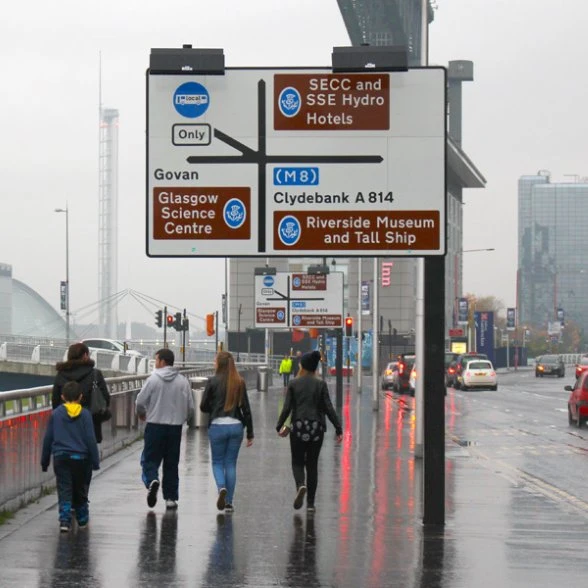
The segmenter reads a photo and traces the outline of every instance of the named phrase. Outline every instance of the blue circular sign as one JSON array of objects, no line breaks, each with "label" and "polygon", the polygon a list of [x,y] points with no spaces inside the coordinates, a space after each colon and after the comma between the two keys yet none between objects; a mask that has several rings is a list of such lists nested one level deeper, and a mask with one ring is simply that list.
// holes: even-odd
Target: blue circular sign
[{"label": "blue circular sign", "polygon": [[225,205],[223,211],[223,217],[227,226],[232,229],[237,229],[243,225],[246,219],[246,208],[243,202],[237,198],[231,198]]},{"label": "blue circular sign", "polygon": [[271,276],[266,276],[263,278],[263,282],[264,286],[269,287],[273,286],[274,282],[274,278]]},{"label": "blue circular sign", "polygon": [[298,325],[300,325],[301,321],[301,319],[300,315],[294,315],[293,320],[293,324]]},{"label": "blue circular sign", "polygon": [[301,284],[301,279],[299,277],[295,277],[293,280],[293,285],[298,288]]},{"label": "blue circular sign", "polygon": [[301,235],[301,228],[300,223],[296,217],[288,215],[282,218],[278,226],[278,234],[281,241],[284,245],[291,246],[295,245],[298,241]]},{"label": "blue circular sign", "polygon": [[209,106],[210,100],[209,94],[205,87],[201,84],[196,82],[188,82],[179,86],[176,90],[173,97],[173,103],[176,110],[180,115],[189,118],[196,118],[205,113]]},{"label": "blue circular sign", "polygon": [[278,104],[280,112],[286,117],[290,118],[296,116],[299,112],[301,108],[301,96],[297,89],[293,87],[286,87],[281,92],[278,99],[279,104]]},{"label": "blue circular sign", "polygon": [[276,317],[277,319],[281,321],[282,321],[285,319],[285,315],[284,311],[280,311],[282,310],[278,311],[277,310]]}]

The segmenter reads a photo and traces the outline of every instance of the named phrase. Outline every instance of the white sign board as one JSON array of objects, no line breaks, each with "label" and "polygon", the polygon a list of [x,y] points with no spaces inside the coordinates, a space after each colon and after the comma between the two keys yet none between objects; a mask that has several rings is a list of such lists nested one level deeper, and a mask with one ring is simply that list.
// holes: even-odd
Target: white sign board
[{"label": "white sign board", "polygon": [[329,69],[227,69],[224,75],[147,74],[147,255],[156,257],[191,256],[316,256],[348,255],[405,256],[444,255],[445,249],[446,69],[425,68],[399,72],[334,73]]},{"label": "white sign board", "polygon": [[326,274],[286,273],[278,273],[274,275],[255,275],[255,328],[285,328],[289,327],[312,328],[341,328],[343,324],[343,272]]}]

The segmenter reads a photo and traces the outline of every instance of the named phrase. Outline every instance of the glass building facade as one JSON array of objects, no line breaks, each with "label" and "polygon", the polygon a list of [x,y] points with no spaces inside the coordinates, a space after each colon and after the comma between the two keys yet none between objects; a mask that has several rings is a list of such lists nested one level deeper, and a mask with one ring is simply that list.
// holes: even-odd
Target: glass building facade
[{"label": "glass building facade", "polygon": [[541,172],[534,176],[523,176],[519,179],[518,194],[518,294],[519,324],[530,324],[539,328],[547,328],[549,322],[556,322],[559,308],[563,312],[564,320],[574,322],[588,334],[588,233],[585,229],[588,224],[588,183],[551,183],[549,172]]}]

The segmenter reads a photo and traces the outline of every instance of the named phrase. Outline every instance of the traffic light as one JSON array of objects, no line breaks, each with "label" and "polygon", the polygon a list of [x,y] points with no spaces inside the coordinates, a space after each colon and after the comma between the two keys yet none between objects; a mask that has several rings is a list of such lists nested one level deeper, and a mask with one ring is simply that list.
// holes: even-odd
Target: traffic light
[{"label": "traffic light", "polygon": [[352,336],[353,321],[352,317],[349,316],[345,318],[345,335],[348,336]]},{"label": "traffic light", "polygon": [[215,334],[215,315],[212,313],[206,315],[206,330],[207,336],[211,336]]},{"label": "traffic light", "polygon": [[161,328],[163,324],[163,312],[162,310],[158,310],[155,314],[155,323],[157,327]]},{"label": "traffic light", "polygon": [[167,315],[166,320],[168,329],[174,326],[174,316],[172,315]]},{"label": "traffic light", "polygon": [[175,317],[172,324],[173,328],[178,331],[182,331],[182,314],[181,312],[177,312],[174,316]]}]

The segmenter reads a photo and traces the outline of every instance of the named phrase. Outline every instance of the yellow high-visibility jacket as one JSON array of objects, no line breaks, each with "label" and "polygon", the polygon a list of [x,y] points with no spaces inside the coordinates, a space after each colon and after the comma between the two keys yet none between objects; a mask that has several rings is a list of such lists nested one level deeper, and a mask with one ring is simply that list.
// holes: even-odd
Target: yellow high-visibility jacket
[{"label": "yellow high-visibility jacket", "polygon": [[288,357],[282,360],[279,369],[279,373],[282,374],[286,373],[287,374],[291,373],[292,369],[292,359]]}]

